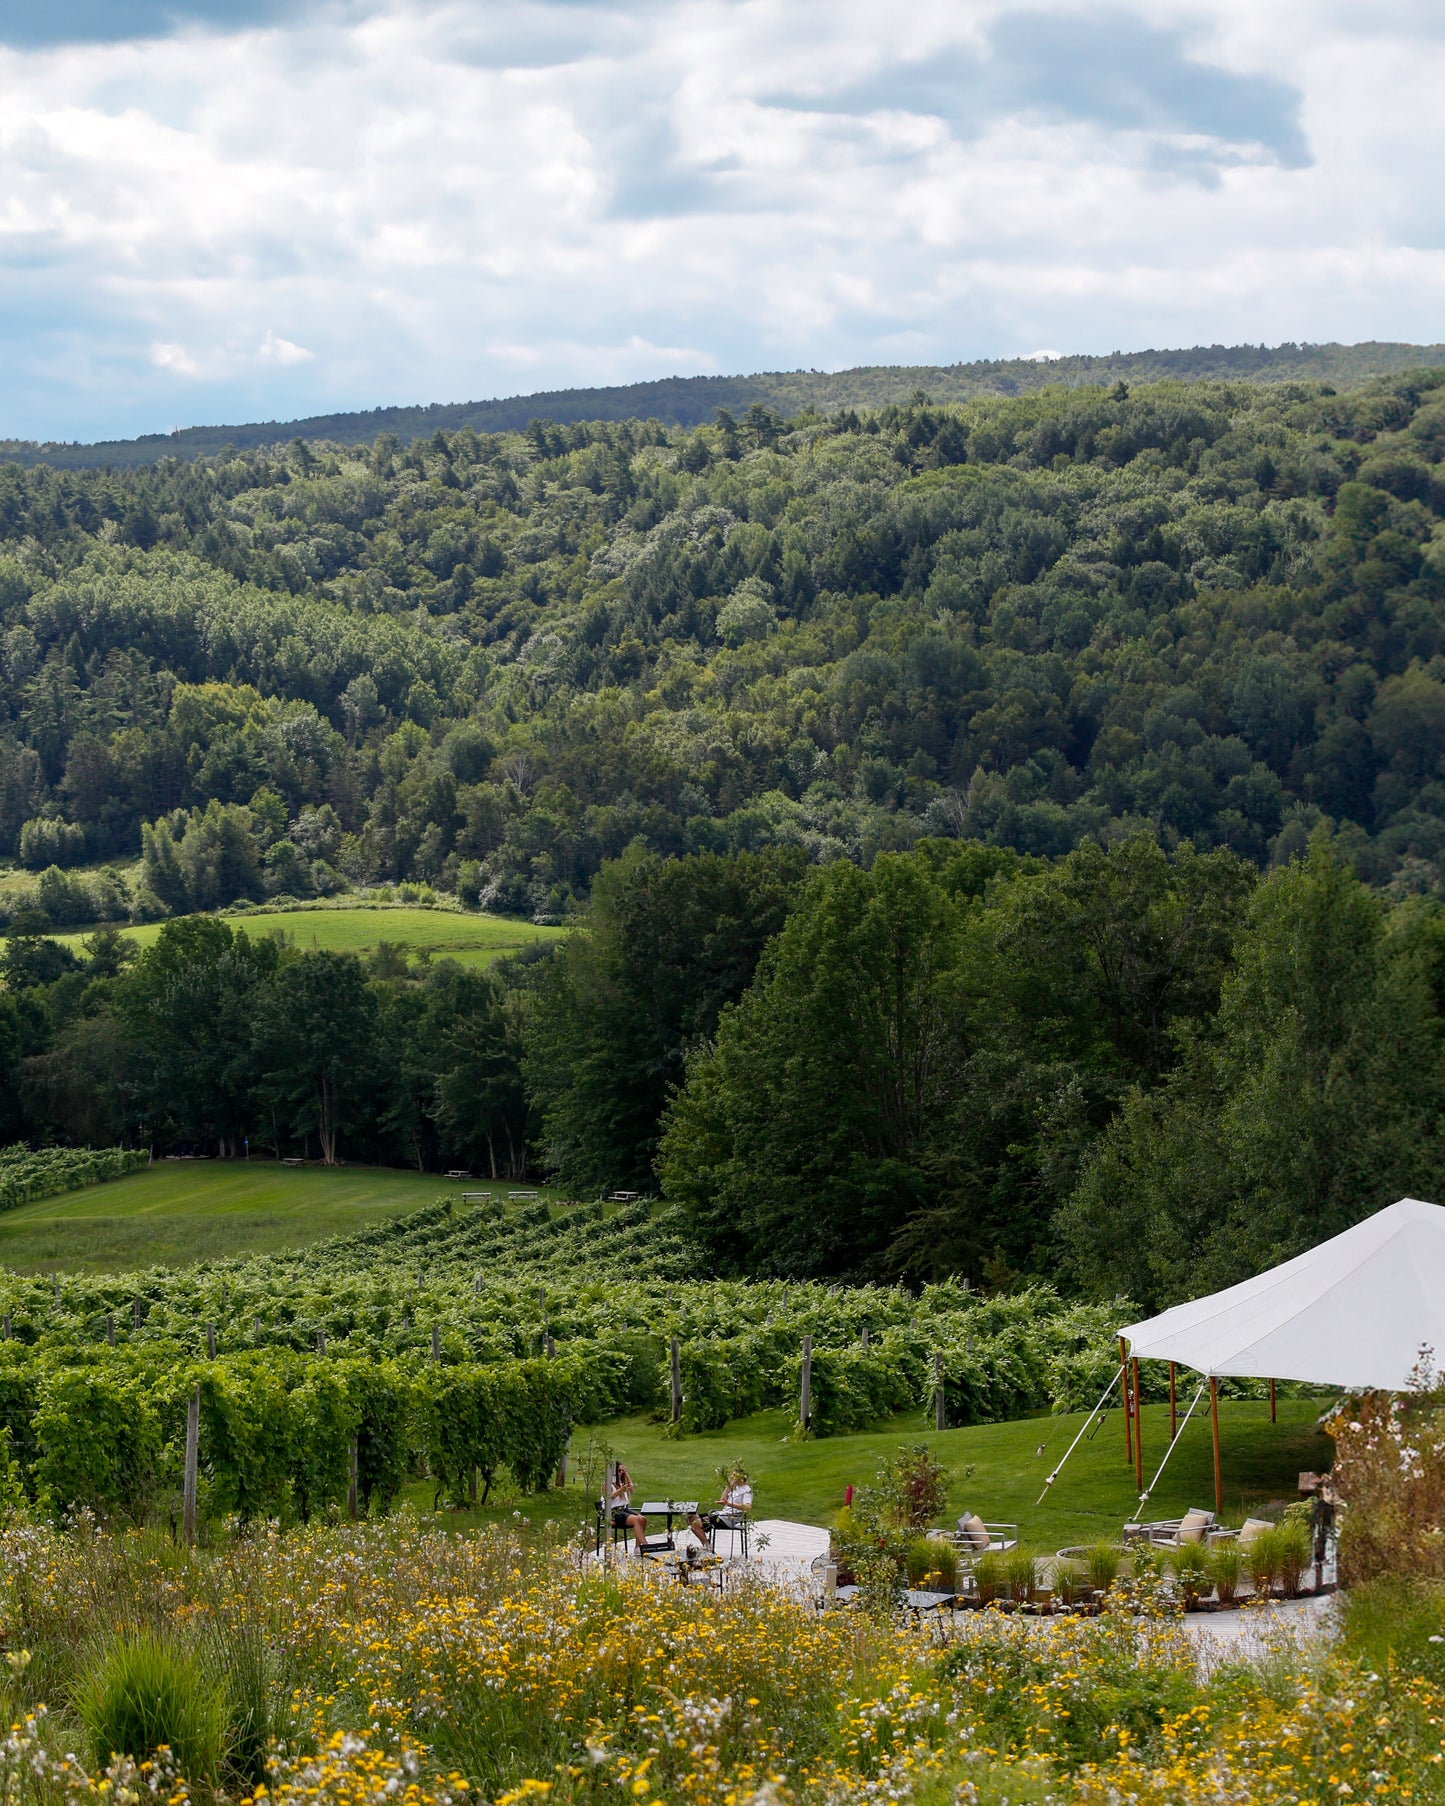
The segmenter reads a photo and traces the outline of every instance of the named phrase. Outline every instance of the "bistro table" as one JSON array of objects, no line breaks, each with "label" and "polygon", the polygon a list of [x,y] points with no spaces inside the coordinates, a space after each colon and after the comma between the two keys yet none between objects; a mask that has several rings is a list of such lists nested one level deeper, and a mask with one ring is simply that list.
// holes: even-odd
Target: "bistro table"
[{"label": "bistro table", "polygon": [[[698,1501],[665,1500],[661,1501],[647,1501],[638,1506],[629,1508],[636,1514],[647,1518],[664,1517],[666,1526],[666,1539],[663,1547],[669,1551],[673,1548],[673,1521],[675,1517],[684,1524],[698,1509]],[[596,1551],[600,1554],[610,1526],[613,1543],[626,1539],[630,1534],[625,1527],[611,1522],[610,1516],[599,1499],[597,1507]]]},{"label": "bistro table", "polygon": [[673,1521],[675,1516],[684,1524],[699,1508],[698,1501],[680,1501],[670,1500],[645,1502],[637,1509],[644,1518],[661,1516],[665,1518],[668,1547],[672,1546]]}]

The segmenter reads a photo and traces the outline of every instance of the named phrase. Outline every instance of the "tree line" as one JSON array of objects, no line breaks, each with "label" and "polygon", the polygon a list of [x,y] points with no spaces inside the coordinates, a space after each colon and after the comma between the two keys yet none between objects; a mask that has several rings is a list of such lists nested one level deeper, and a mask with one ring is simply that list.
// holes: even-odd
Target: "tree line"
[{"label": "tree line", "polygon": [[811,869],[795,849],[663,860],[640,845],[600,871],[590,907],[564,942],[476,973],[445,962],[300,952],[219,918],[178,918],[138,955],[115,929],[93,935],[87,961],[37,931],[10,935],[0,969],[1,1135],[389,1161],[512,1176],[540,1167],[581,1198],[616,1188],[662,1192],[685,1209],[692,1246],[711,1271],[921,1281],[958,1273],[995,1286],[1064,1273],[1076,1287],[1150,1304],[1230,1281],[1329,1235],[1396,1196],[1440,1189],[1445,911],[1432,897],[1392,898],[1366,886],[1322,829],[1301,856],[1264,874],[1229,850],[1168,852],[1147,834],[1045,860],[974,842],[932,839],[909,851]]}]

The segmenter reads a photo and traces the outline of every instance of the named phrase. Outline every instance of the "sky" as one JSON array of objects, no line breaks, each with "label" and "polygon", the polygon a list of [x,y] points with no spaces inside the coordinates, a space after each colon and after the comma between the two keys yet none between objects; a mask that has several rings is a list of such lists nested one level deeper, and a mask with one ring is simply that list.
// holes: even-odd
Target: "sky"
[{"label": "sky", "polygon": [[209,424],[696,374],[1226,343],[1445,338],[1445,7],[1428,0],[590,0],[0,0],[0,438],[95,439]]}]

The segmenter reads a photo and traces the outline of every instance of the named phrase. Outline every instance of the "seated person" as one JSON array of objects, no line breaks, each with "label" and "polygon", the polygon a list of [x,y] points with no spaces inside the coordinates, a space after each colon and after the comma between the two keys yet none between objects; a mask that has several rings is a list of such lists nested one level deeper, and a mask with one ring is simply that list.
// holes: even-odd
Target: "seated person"
[{"label": "seated person", "polygon": [[631,1509],[632,1480],[624,1464],[620,1461],[616,1464],[614,1477],[608,1490],[606,1504],[609,1517],[614,1527],[627,1528],[633,1532],[636,1553],[643,1554],[646,1543],[646,1518]]},{"label": "seated person", "polygon": [[751,1509],[753,1501],[753,1491],[743,1466],[737,1465],[729,1470],[725,1487],[716,1507],[709,1514],[709,1528],[737,1528]]},{"label": "seated person", "polygon": [[686,1527],[678,1536],[676,1542],[677,1551],[685,1558],[689,1558],[689,1552],[695,1550],[702,1554],[711,1553],[710,1530],[708,1524],[697,1512],[693,1512],[689,1517]]}]

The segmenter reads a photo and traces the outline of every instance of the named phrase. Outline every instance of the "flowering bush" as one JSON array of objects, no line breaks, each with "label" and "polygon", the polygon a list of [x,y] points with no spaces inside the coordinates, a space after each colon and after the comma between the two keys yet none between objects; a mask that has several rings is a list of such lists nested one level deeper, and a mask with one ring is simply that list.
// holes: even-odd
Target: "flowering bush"
[{"label": "flowering bush", "polygon": [[1415,1389],[1407,1395],[1369,1394],[1338,1412],[1328,1426],[1338,1448],[1331,1476],[1334,1489],[1344,1503],[1340,1529],[1340,1580],[1346,1586],[1386,1575],[1445,1576],[1445,1399],[1431,1370],[1422,1361]]}]

